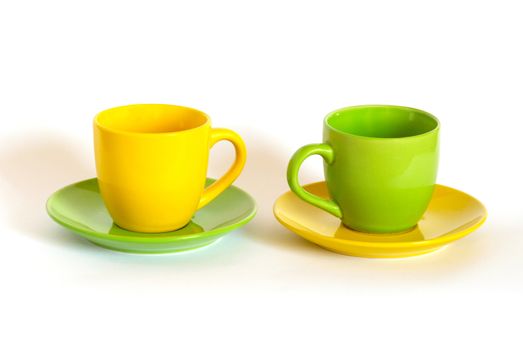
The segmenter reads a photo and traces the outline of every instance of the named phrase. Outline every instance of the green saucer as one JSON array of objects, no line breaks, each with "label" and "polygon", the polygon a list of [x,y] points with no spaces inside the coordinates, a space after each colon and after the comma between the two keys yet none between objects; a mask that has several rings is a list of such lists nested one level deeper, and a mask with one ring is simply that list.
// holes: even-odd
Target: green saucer
[{"label": "green saucer", "polygon": [[[163,233],[145,233],[128,231],[115,225],[106,209],[99,191],[97,179],[95,178],[70,185],[57,191],[47,201],[47,211],[53,220],[95,244],[109,249],[132,253],[152,254],[159,253],[170,253],[190,250],[206,246],[218,240],[227,233],[244,225],[252,219],[256,212],[256,205],[254,199],[241,189],[231,186],[210,203],[196,212],[191,222],[179,230]],[[215,179],[207,179],[207,185],[212,183]]]}]

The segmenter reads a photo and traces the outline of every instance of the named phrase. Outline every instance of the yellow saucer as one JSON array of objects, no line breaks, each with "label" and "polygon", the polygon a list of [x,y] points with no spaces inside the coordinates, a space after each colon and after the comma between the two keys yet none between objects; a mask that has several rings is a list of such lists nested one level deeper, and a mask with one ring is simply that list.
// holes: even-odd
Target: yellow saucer
[{"label": "yellow saucer", "polygon": [[[340,254],[373,258],[398,258],[419,255],[431,252],[441,248],[467,235],[482,225],[486,219],[487,213],[481,202],[466,193],[441,185],[436,185],[433,197],[426,212],[415,228],[409,232],[388,234],[378,233],[364,233],[352,230],[344,226],[338,218],[301,200],[292,192],[287,192],[277,199],[274,206],[274,214],[280,223],[292,231],[306,239],[322,247]],[[325,182],[318,182],[304,186],[305,190],[324,198],[329,197]]]}]

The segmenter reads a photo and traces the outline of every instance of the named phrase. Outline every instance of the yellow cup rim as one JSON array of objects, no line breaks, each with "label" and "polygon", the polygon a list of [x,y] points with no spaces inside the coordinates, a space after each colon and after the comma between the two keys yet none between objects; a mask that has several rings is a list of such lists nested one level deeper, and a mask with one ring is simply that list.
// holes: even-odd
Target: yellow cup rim
[{"label": "yellow cup rim", "polygon": [[[129,105],[123,105],[110,108],[104,110],[98,113],[94,118],[93,122],[96,127],[106,132],[123,135],[134,136],[151,136],[172,135],[191,132],[210,125],[210,117],[204,112],[200,110],[190,107],[177,105],[167,104],[131,104]],[[111,128],[107,126],[100,122],[100,118],[103,114],[119,109],[133,107],[137,106],[143,107],[152,106],[161,106],[179,109],[183,109],[192,111],[196,112],[205,118],[205,121],[199,125],[194,127],[182,130],[175,131],[159,132],[148,132],[128,131],[119,129]]]}]

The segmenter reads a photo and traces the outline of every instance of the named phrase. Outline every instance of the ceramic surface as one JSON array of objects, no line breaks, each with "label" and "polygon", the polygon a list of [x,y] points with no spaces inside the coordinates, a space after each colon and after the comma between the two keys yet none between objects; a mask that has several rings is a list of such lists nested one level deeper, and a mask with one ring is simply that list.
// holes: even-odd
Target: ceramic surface
[{"label": "ceramic surface", "polygon": [[[101,192],[109,212],[116,223],[128,230],[143,232],[162,232],[175,230],[186,225],[196,210],[208,204],[228,187],[238,176],[243,168],[246,158],[246,149],[241,137],[229,129],[211,129],[210,119],[205,113],[188,107],[154,104],[142,104],[113,108],[99,113],[94,120],[94,142],[97,173]],[[204,190],[210,148],[220,140],[230,141],[235,146],[236,158],[234,163],[225,175]]]},{"label": "ceramic surface", "polygon": [[[211,244],[229,232],[244,225],[254,217],[256,210],[255,202],[247,193],[234,186],[230,186],[213,201],[196,212],[190,223],[177,231],[162,233],[144,233],[128,231],[115,225],[104,205],[96,179],[90,179],[66,187],[54,193],[47,202],[47,210],[49,214],[55,221],[90,241],[105,248],[127,252],[138,253],[166,253],[182,251],[198,248]],[[207,179],[207,185],[211,185],[215,180]]]},{"label": "ceramic surface", "polygon": [[[274,213],[279,222],[292,231],[306,239],[322,247],[341,254],[374,258],[395,258],[413,256],[428,253],[441,248],[452,242],[465,236],[477,229],[486,219],[487,213],[485,208],[478,200],[463,192],[441,185],[436,185],[432,199],[426,211],[416,227],[408,232],[388,234],[384,233],[375,234],[358,232],[350,229],[343,225],[338,218],[303,201],[292,192],[287,192],[277,199],[274,206]],[[303,186],[307,191],[321,198],[329,199],[328,190],[324,181]]]},{"label": "ceramic surface", "polygon": [[[290,160],[288,168],[288,182],[291,189],[303,200],[324,210],[339,218],[348,226],[360,231],[373,232],[400,232],[415,226],[430,202],[436,178],[438,159],[438,142],[439,124],[436,118],[426,112],[408,107],[375,105],[350,107],[332,112],[325,118],[323,144],[314,144],[305,146],[298,150]],[[321,155],[324,159],[325,179],[333,200],[324,200],[304,191],[298,182],[298,173],[301,163],[312,154]]]}]

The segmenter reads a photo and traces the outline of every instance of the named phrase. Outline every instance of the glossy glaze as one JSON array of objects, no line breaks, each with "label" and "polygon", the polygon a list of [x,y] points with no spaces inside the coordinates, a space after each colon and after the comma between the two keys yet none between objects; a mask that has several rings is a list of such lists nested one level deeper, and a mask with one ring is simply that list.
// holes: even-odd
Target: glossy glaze
[{"label": "glossy glaze", "polygon": [[[438,159],[438,141],[439,125],[437,119],[425,112],[407,107],[391,106],[358,106],[341,109],[328,114],[324,122],[324,143],[304,146],[295,153],[289,163],[288,172],[288,182],[290,187],[299,197],[341,219],[345,225],[359,231],[380,233],[404,231],[415,226],[426,208],[431,198],[436,178]],[[324,159],[325,178],[333,200],[324,200],[304,191],[298,182],[298,173],[301,163],[312,154],[321,155]]]},{"label": "glossy glaze", "polygon": [[[213,201],[196,212],[190,223],[177,231],[162,233],[142,233],[125,230],[115,225],[108,212],[101,197],[96,179],[90,179],[66,187],[53,194],[47,202],[47,210],[49,214],[55,221],[92,242],[103,247],[115,250],[136,253],[168,253],[189,250],[205,246],[214,242],[229,232],[244,225],[254,217],[256,210],[255,202],[248,194],[234,186],[230,186]],[[206,185],[210,185],[215,181],[209,178]]]},{"label": "glossy glaze", "polygon": [[[279,222],[292,231],[306,239],[322,247],[341,254],[373,258],[394,258],[405,257],[423,254],[434,251],[476,230],[486,219],[487,213],[485,208],[478,200],[463,192],[441,185],[436,185],[432,199],[425,213],[415,228],[404,233],[364,233],[352,230],[343,225],[338,218],[322,210],[303,201],[292,192],[287,192],[277,199],[274,206],[274,213]],[[325,181],[303,186],[310,193],[324,199],[330,199]]]},{"label": "glossy glaze", "polygon": [[[186,225],[196,210],[205,206],[230,186],[240,173],[245,163],[246,157],[245,145],[239,135],[227,129],[212,129],[208,116],[204,113],[191,108],[170,105],[147,104],[118,107],[104,111],[97,115],[94,121],[94,138],[97,173],[102,194],[109,212],[118,225],[132,231],[145,232],[162,232],[175,230]],[[236,160],[227,173],[214,184],[204,190],[210,148],[219,140],[227,140],[233,143],[236,151]]]}]

